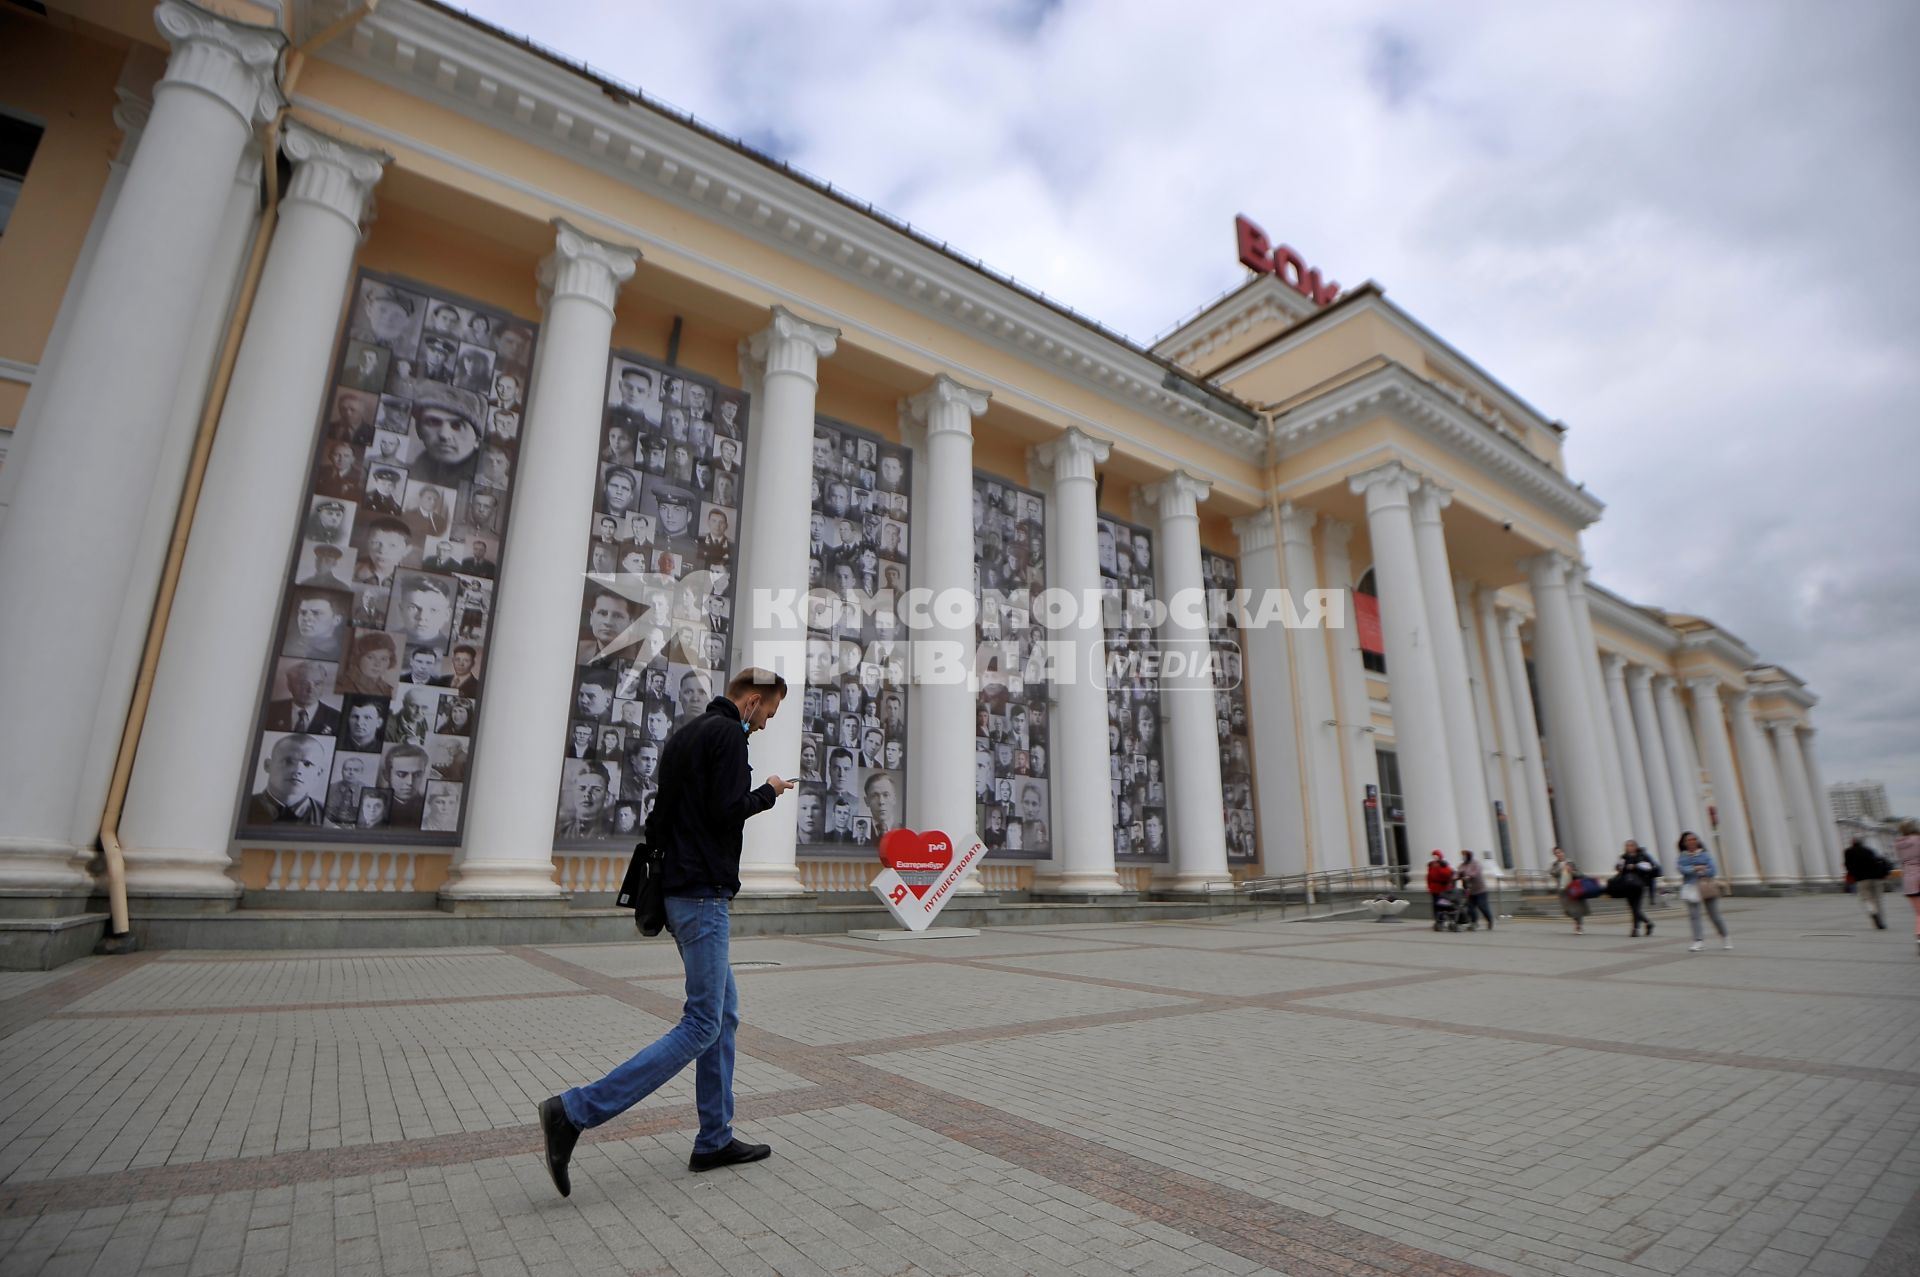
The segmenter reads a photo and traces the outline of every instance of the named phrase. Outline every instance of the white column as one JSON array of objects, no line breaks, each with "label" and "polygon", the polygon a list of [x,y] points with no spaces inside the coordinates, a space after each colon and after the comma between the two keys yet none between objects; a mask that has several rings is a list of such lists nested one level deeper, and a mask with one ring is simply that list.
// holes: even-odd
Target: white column
[{"label": "white column", "polygon": [[1493,850],[1495,838],[1460,624],[1441,513],[1451,501],[1450,492],[1428,481],[1422,485],[1413,498],[1413,519],[1423,599],[1429,615],[1461,844],[1448,851],[1472,850],[1482,857]]},{"label": "white column", "polygon": [[1711,843],[1713,833],[1701,799],[1700,768],[1695,760],[1692,745],[1694,734],[1689,727],[1686,708],[1677,695],[1677,683],[1671,676],[1659,675],[1653,681],[1653,694],[1668,765],[1668,775],[1674,796],[1676,821],[1680,831],[1664,850],[1677,850],[1679,836],[1693,831],[1705,842]]},{"label": "white column", "polygon": [[179,317],[192,314],[215,262],[225,206],[255,119],[278,109],[275,69],[284,38],[272,29],[243,26],[170,0],[158,8],[155,22],[174,47],[146,129],[80,292],[63,345],[113,360],[109,376],[92,359],[62,358],[52,368],[31,448],[21,458],[0,556],[0,642],[0,848],[0,893],[60,895],[83,893],[90,885],[71,836],[76,794],[133,559],[193,327]]},{"label": "white column", "polygon": [[[913,588],[931,591],[930,626],[913,634],[917,657],[937,648],[942,669],[924,669],[915,661],[912,719],[917,721],[917,751],[907,764],[916,777],[916,828],[945,832],[956,846],[968,846],[978,835],[974,802],[975,692],[970,680],[977,599],[973,589],[973,418],[985,412],[990,396],[941,374],[931,387],[907,401],[911,419],[925,427],[925,449],[916,468],[924,482],[922,505],[915,507],[915,536],[909,550],[919,554]],[[979,892],[977,862],[958,889],[964,892]]]},{"label": "white column", "polygon": [[1512,697],[1494,590],[1476,589],[1470,599],[1462,600],[1461,613],[1473,610],[1490,707],[1492,729],[1487,742],[1498,751],[1489,765],[1489,780],[1497,773],[1505,797],[1509,834],[1513,848],[1515,872],[1523,874],[1535,873],[1534,835],[1524,767],[1525,745],[1516,728],[1512,712]]},{"label": "white column", "polygon": [[1551,850],[1558,842],[1546,783],[1543,748],[1520,634],[1520,619],[1514,611],[1497,611],[1501,652],[1506,670],[1506,683],[1511,695],[1510,708],[1513,736],[1522,751],[1518,766],[1523,775],[1529,829],[1532,844],[1529,862],[1531,871],[1544,873],[1551,858]]},{"label": "white column", "polygon": [[1843,872],[1841,852],[1836,833],[1829,792],[1821,772],[1814,743],[1815,730],[1809,727],[1797,735],[1819,829],[1819,856],[1826,878],[1839,878]]},{"label": "white column", "polygon": [[90,845],[97,835],[121,744],[191,459],[217,367],[218,356],[233,318],[237,295],[260,221],[262,161],[256,148],[250,146],[230,187],[216,256],[194,314],[185,319],[192,331],[152,478],[153,493],[137,536],[126,592],[121,602],[113,647],[104,672],[86,759],[76,793],[72,839],[79,845]]},{"label": "white column", "polygon": [[[1296,725],[1288,630],[1278,624],[1250,626],[1240,631],[1252,752],[1252,773],[1262,858],[1261,873],[1272,876],[1305,872],[1306,816]],[[1232,521],[1240,542],[1240,587],[1248,591],[1250,613],[1257,613],[1261,600],[1282,588],[1276,531],[1271,512],[1264,509]]]},{"label": "white column", "polygon": [[1663,726],[1657,717],[1652,690],[1652,673],[1647,667],[1635,665],[1626,670],[1626,679],[1635,732],[1641,750],[1642,766],[1653,820],[1654,858],[1663,862],[1662,850],[1676,847],[1681,830],[1673,780],[1673,769],[1668,758]]},{"label": "white column", "polygon": [[1422,863],[1432,849],[1452,855],[1463,847],[1448,752],[1450,747],[1435,655],[1432,613],[1425,602],[1410,501],[1422,480],[1398,462],[1390,462],[1350,478],[1350,490],[1365,497],[1388,665],[1397,751],[1406,803],[1411,858]]},{"label": "white column", "polygon": [[[1365,796],[1370,785],[1377,799],[1379,790],[1378,765],[1366,675],[1359,637],[1350,550],[1353,525],[1331,518],[1323,520],[1321,537],[1325,587],[1334,591],[1344,617],[1332,635],[1338,728],[1345,763],[1341,805],[1348,821],[1349,841],[1356,863],[1364,863],[1369,855]],[[1381,815],[1382,854],[1386,855],[1384,819]]]},{"label": "white column", "polygon": [[1566,587],[1567,559],[1558,553],[1548,553],[1526,560],[1536,612],[1534,643],[1535,661],[1544,700],[1546,735],[1552,751],[1564,836],[1562,845],[1570,857],[1590,873],[1617,855],[1598,740],[1592,724],[1592,704],[1582,667],[1593,663],[1592,649],[1581,642]]},{"label": "white column", "polygon": [[[770,325],[750,339],[749,352],[762,387],[752,430],[758,433],[757,468],[748,475],[749,499],[755,507],[750,540],[741,545],[740,574],[736,626],[735,670],[752,665],[780,673],[789,683],[791,701],[750,742],[750,761],[755,774],[792,778],[798,775],[802,724],[798,701],[805,686],[806,630],[802,600],[808,587],[809,485],[819,361],[833,355],[840,331],[805,320],[780,306],[774,306]],[[797,828],[793,805],[783,804],[745,825],[741,865],[742,895],[805,895],[796,865]]]},{"label": "white column", "polygon": [[1752,715],[1750,693],[1743,689],[1734,692],[1730,704],[1736,755],[1753,829],[1760,874],[1770,885],[1798,880],[1797,860],[1782,801],[1780,778],[1772,755]]},{"label": "white column", "polygon": [[255,682],[237,673],[254,670],[273,640],[287,553],[304,513],[315,406],[325,399],[340,303],[348,291],[364,213],[387,157],[337,142],[292,122],[281,138],[294,167],[227,392],[159,660],[122,821],[130,895],[236,897],[240,887],[228,877],[235,782],[243,776],[254,740]]},{"label": "white column", "polygon": [[1595,735],[1605,789],[1612,848],[1616,854],[1626,838],[1632,837],[1632,816],[1620,760],[1622,755],[1614,730],[1613,719],[1600,669],[1600,654],[1591,620],[1590,602],[1585,591],[1588,574],[1587,565],[1576,561],[1570,565],[1567,575],[1567,594],[1571,607],[1581,654],[1581,672],[1589,703],[1591,729]]},{"label": "white column", "polygon": [[464,840],[440,893],[448,901],[556,898],[565,894],[553,879],[552,848],[563,761],[559,747],[567,735],[582,583],[582,548],[591,525],[609,348],[619,288],[635,273],[638,250],[600,241],[556,219],[555,248],[539,267],[543,317],[522,431],[523,449],[516,477],[515,515],[509,520],[488,660],[493,673],[481,703],[469,780]]},{"label": "white column", "polygon": [[1645,847],[1656,835],[1648,784],[1641,760],[1641,752],[1628,699],[1624,657],[1608,652],[1602,657],[1603,673],[1614,737],[1618,745],[1620,766],[1627,793],[1632,822],[1631,837]]},{"label": "white column", "polygon": [[[1164,756],[1170,770],[1168,796],[1172,859],[1169,886],[1174,891],[1202,891],[1206,884],[1231,881],[1226,852],[1219,737],[1216,728],[1214,681],[1206,669],[1189,666],[1164,674],[1161,685],[1168,732]],[[1211,485],[1177,471],[1165,479],[1141,489],[1140,497],[1154,508],[1159,533],[1157,587],[1169,611],[1159,630],[1164,651],[1199,659],[1211,650],[1197,506],[1209,493]]]},{"label": "white column", "polygon": [[[1717,832],[1722,873],[1747,882],[1760,880],[1721,698],[1719,679],[1710,675],[1689,679],[1687,684],[1692,695],[1695,732],[1712,789],[1719,825]],[[1712,833],[1701,831],[1703,837],[1714,838]]]},{"label": "white column", "polygon": [[1096,467],[1107,459],[1111,445],[1071,428],[1060,437],[1033,450],[1035,462],[1050,471],[1048,520],[1055,534],[1054,560],[1049,566],[1050,588],[1067,591],[1075,602],[1076,618],[1071,627],[1050,636],[1073,668],[1061,671],[1054,716],[1052,762],[1061,797],[1054,833],[1058,859],[1058,875],[1049,875],[1042,884],[1047,890],[1069,894],[1121,892],[1115,869],[1109,777],[1104,671],[1097,656],[1104,639],[1098,602],[1101,589],[1097,537]]},{"label": "white column", "polygon": [[[1295,673],[1302,755],[1300,762],[1308,798],[1309,827],[1312,837],[1306,867],[1311,871],[1346,869],[1356,862],[1350,841],[1342,793],[1340,729],[1334,707],[1334,692],[1325,632],[1317,627],[1285,630]],[[1318,515],[1288,501],[1279,508],[1284,586],[1298,610],[1310,590],[1319,589],[1312,534]]]},{"label": "white column", "polygon": [[1488,801],[1490,838],[1488,852],[1498,863],[1500,831],[1491,806],[1497,799],[1506,818],[1508,845],[1516,869],[1522,865],[1518,832],[1514,824],[1513,791],[1507,780],[1504,757],[1494,723],[1487,665],[1482,653],[1474,607],[1475,584],[1463,578],[1455,578],[1454,583],[1455,613],[1459,619],[1460,637],[1467,663],[1481,770]]},{"label": "white column", "polygon": [[1767,724],[1776,756],[1777,769],[1786,792],[1786,805],[1791,819],[1802,879],[1810,882],[1824,880],[1827,875],[1819,837],[1820,828],[1798,743],[1796,724],[1789,720],[1774,720]]}]

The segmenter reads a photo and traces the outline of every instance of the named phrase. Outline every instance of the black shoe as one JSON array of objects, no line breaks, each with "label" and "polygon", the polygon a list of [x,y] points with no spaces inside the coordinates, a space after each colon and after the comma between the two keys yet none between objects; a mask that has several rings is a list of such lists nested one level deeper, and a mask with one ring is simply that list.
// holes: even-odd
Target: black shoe
[{"label": "black shoe", "polygon": [[1645,935],[1650,938],[1654,932],[1654,925],[1652,922],[1648,922],[1645,927]]},{"label": "black shoe", "polygon": [[766,1159],[771,1153],[770,1145],[746,1143],[735,1137],[726,1147],[707,1153],[694,1152],[690,1157],[688,1167],[690,1171],[698,1173],[730,1165],[748,1163]]},{"label": "black shoe", "polygon": [[1886,929],[1886,925],[1882,917],[1878,915],[1872,915],[1872,921],[1877,929]]},{"label": "black shoe", "polygon": [[580,1130],[567,1115],[559,1097],[555,1096],[541,1102],[538,1108],[539,1120],[544,1135],[546,1164],[556,1188],[563,1197],[570,1196],[570,1179],[568,1168],[571,1154],[579,1138]]}]

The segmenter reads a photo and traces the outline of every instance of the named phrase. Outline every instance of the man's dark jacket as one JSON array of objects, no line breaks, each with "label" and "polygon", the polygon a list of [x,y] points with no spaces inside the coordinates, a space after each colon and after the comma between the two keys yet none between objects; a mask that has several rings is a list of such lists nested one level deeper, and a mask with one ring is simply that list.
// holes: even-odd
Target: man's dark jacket
[{"label": "man's dark jacket", "polygon": [[771,807],[777,797],[770,783],[751,788],[747,735],[738,708],[726,697],[714,697],[703,713],[672,733],[660,754],[657,798],[646,829],[649,845],[665,850],[665,895],[736,894],[740,887],[739,870],[744,820]]},{"label": "man's dark jacket", "polygon": [[1886,861],[1871,848],[1856,839],[1843,850],[1844,869],[1857,881],[1881,880],[1888,876],[1890,868]]}]

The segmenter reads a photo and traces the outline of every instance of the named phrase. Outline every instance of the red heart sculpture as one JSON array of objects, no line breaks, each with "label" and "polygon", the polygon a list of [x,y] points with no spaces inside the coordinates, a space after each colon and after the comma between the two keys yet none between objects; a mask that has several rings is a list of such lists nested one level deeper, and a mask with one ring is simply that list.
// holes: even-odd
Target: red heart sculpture
[{"label": "red heart sculpture", "polygon": [[[952,840],[945,834],[935,831],[919,832],[903,829],[897,829],[884,834],[880,841],[878,851],[883,864],[901,874],[923,874],[935,877],[948,868],[953,858]],[[908,881],[907,887],[918,898],[923,898],[934,883],[919,884]]]}]

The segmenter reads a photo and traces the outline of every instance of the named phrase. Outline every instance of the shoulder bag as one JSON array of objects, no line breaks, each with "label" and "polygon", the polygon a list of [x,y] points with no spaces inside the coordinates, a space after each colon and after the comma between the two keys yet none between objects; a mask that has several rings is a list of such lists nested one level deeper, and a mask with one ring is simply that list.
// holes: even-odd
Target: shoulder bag
[{"label": "shoulder bag", "polygon": [[655,850],[644,840],[636,845],[616,899],[617,907],[634,909],[637,927],[645,937],[656,937],[666,926],[664,882],[664,850]]}]

